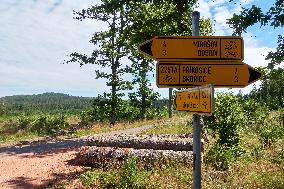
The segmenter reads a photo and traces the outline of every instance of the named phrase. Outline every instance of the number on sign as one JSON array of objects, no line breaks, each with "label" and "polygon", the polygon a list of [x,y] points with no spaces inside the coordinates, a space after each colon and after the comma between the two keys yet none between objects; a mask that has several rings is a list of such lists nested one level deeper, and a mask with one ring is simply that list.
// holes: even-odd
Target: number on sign
[{"label": "number on sign", "polygon": [[238,82],[237,69],[236,67],[235,74],[235,82]]}]

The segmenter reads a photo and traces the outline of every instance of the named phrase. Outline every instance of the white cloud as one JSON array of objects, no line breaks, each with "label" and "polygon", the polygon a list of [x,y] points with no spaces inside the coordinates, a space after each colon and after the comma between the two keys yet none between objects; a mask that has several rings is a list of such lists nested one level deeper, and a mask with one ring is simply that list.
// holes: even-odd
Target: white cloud
[{"label": "white cloud", "polygon": [[194,9],[196,10],[194,11],[199,11],[201,16],[201,17],[212,18],[212,15],[210,11],[210,5],[204,0],[199,0],[198,3],[198,7]]},{"label": "white cloud", "polygon": [[79,10],[90,7],[95,1],[83,1],[79,3],[75,0],[56,0],[44,1],[26,0],[24,1],[12,0],[1,2],[0,7],[1,12],[0,29],[0,39],[1,43],[0,48],[0,96],[17,94],[30,93],[34,92],[38,93],[50,91],[60,91],[71,94],[82,94],[96,96],[97,93],[107,90],[105,83],[94,79],[94,66],[84,66],[80,69],[79,64],[62,65],[61,63],[68,58],[67,55],[75,51],[83,52],[87,54],[91,53],[94,47],[88,42],[94,32],[105,28],[105,26],[93,20],[85,20],[81,22],[73,19],[73,10]]},{"label": "white cloud", "polygon": [[213,18],[215,22],[214,21],[216,33],[213,35],[222,36],[231,35],[233,32],[234,31],[230,28],[229,27],[227,23],[226,24],[227,20],[228,19],[232,17],[232,12],[229,11],[227,7],[223,6],[222,7],[218,7],[214,8],[214,14]]}]

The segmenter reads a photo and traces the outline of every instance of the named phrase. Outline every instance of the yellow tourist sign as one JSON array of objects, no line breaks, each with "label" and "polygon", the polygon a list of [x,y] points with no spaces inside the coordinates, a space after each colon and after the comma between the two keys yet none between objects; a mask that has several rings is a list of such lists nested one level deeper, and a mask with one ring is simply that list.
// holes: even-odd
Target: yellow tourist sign
[{"label": "yellow tourist sign", "polygon": [[214,109],[214,89],[212,85],[207,86],[195,88],[181,91],[177,91],[175,97],[175,104],[176,110],[181,111],[187,111],[197,113],[209,114],[213,113]]},{"label": "yellow tourist sign", "polygon": [[169,62],[165,63],[160,61],[156,66],[157,76],[156,82],[158,87],[175,88],[185,88],[201,86],[212,84],[217,87],[235,87],[237,88],[244,87],[257,80],[261,78],[261,73],[256,70],[248,65],[244,63],[240,62],[228,62],[220,64],[216,64],[216,62]]},{"label": "yellow tourist sign", "polygon": [[211,60],[220,61],[229,61],[227,60],[242,61],[244,58],[244,43],[242,37],[234,36],[159,36],[145,42],[139,46],[139,50],[148,56],[156,60],[161,61],[202,61],[200,60],[208,61],[206,60],[213,61]]}]

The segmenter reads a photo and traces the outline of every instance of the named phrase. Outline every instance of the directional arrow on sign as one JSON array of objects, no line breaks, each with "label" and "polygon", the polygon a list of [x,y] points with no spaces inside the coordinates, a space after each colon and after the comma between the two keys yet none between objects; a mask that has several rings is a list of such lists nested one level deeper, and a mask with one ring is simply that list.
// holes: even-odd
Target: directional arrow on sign
[{"label": "directional arrow on sign", "polygon": [[261,78],[261,73],[256,70],[248,65],[244,63],[240,62],[226,62],[226,64],[216,64],[216,62],[169,62],[165,63],[163,62],[159,62],[156,69],[157,73],[157,86],[169,88],[173,87],[180,88],[186,88],[206,85],[211,84],[217,87],[226,87],[239,88],[247,86],[251,83],[256,81]]},{"label": "directional arrow on sign", "polygon": [[211,60],[226,61],[231,60],[238,61],[242,61],[244,57],[242,56],[244,55],[243,40],[241,37],[225,36],[163,36],[155,37],[145,42],[139,46],[139,50],[143,53],[152,58],[161,61],[169,60],[172,61],[184,61]]}]

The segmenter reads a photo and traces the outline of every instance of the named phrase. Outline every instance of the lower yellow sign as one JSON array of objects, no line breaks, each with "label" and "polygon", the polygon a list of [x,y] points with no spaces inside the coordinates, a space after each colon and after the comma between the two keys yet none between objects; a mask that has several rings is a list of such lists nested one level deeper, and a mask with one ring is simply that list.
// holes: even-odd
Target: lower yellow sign
[{"label": "lower yellow sign", "polygon": [[209,86],[194,88],[189,89],[181,91],[177,91],[176,93],[175,100],[175,104],[176,110],[181,111],[186,111],[203,114],[212,114],[214,110],[214,89],[213,85],[209,85]]}]

